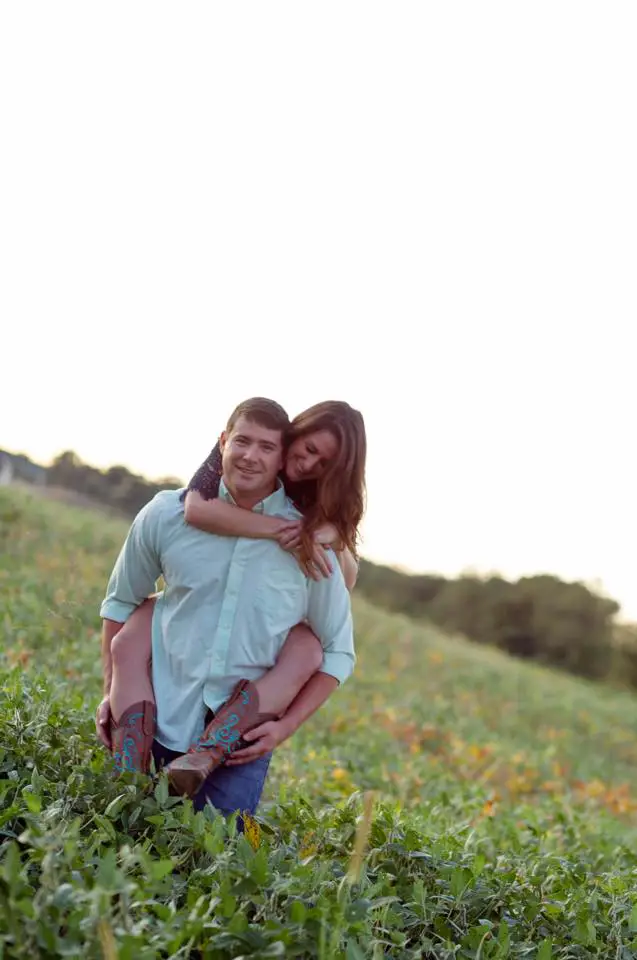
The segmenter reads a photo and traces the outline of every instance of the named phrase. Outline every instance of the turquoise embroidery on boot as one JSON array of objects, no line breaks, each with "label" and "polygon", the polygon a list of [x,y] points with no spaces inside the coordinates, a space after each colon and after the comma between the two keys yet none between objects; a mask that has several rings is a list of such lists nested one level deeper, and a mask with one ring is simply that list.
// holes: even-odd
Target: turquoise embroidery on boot
[{"label": "turquoise embroidery on boot", "polygon": [[[232,729],[239,724],[240,718],[236,713],[232,713],[227,719],[225,723],[211,734],[211,736],[205,739],[201,738],[191,747],[189,752],[200,752],[212,748],[219,745],[225,753],[229,754],[232,750],[233,745],[237,743],[240,739],[240,735],[239,731]],[[240,690],[241,705],[245,707],[250,703],[250,693],[245,689]]]},{"label": "turquoise embroidery on boot", "polygon": [[225,725],[214,731],[211,737],[205,740],[201,740],[197,743],[196,750],[201,751],[219,745],[223,747],[232,743],[239,739],[239,731],[231,729],[239,724],[239,718],[237,714],[231,714]]},{"label": "turquoise embroidery on boot", "polygon": [[[134,737],[127,733],[123,735],[121,751],[117,750],[113,752],[113,759],[115,768],[117,772],[141,772],[139,747]],[[134,728],[137,721],[143,719],[144,714],[140,712],[131,715],[126,721],[126,728]]]}]

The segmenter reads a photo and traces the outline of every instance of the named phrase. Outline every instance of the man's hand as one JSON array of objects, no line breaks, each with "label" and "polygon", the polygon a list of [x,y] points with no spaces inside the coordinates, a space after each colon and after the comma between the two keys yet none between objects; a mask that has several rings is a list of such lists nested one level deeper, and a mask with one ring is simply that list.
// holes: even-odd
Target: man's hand
[{"label": "man's hand", "polygon": [[264,723],[243,735],[244,740],[249,741],[251,745],[231,754],[225,764],[227,766],[241,765],[252,761],[272,751],[289,737],[294,731],[284,719]]},{"label": "man's hand", "polygon": [[98,706],[96,713],[96,729],[97,735],[100,740],[106,747],[110,751],[112,747],[110,733],[111,712],[110,705],[110,700],[108,696],[105,696]]}]

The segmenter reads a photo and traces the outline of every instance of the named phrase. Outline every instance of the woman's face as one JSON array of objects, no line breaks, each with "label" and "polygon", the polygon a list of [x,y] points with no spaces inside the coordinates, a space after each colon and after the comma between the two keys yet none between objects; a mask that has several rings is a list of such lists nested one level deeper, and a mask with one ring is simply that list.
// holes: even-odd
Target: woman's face
[{"label": "woman's face", "polygon": [[338,455],[338,443],[334,435],[328,429],[321,429],[296,438],[289,446],[285,463],[285,472],[288,479],[293,482],[317,479],[321,477],[329,463]]}]

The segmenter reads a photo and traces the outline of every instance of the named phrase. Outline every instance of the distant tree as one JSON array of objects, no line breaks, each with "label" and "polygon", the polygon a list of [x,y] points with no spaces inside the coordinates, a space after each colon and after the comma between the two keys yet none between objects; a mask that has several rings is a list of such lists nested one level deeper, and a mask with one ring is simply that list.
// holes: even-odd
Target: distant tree
[{"label": "distant tree", "polygon": [[117,465],[103,471],[85,464],[73,451],[65,451],[56,458],[48,471],[48,480],[50,484],[70,489],[115,508],[130,516],[135,515],[160,489],[175,489],[183,485],[176,477],[154,482],[130,472],[125,466]]},{"label": "distant tree", "polygon": [[[593,592],[582,583],[567,583],[554,576],[544,575],[522,578],[515,583],[493,576],[483,579],[473,575],[448,580],[440,577],[405,574],[390,568],[362,562],[357,589],[375,603],[394,611],[429,620],[448,632],[462,634],[476,642],[493,645],[517,657],[536,660],[585,677],[601,678],[614,676],[618,656],[613,651],[613,640],[618,603]],[[622,655],[628,669],[634,657],[637,683],[637,638],[633,646],[624,646]]]},{"label": "distant tree", "polygon": [[[448,632],[462,634],[476,642],[493,645],[514,656],[538,661],[588,678],[619,678],[637,687],[637,629],[619,631],[614,619],[620,606],[579,583],[567,583],[552,575],[527,576],[513,583],[495,575],[484,579],[472,574],[449,580],[438,575],[411,575],[362,559],[357,590],[378,606],[433,622]],[[174,489],[184,485],[177,478],[167,478],[153,482],[132,473],[124,466],[116,465],[103,472],[83,463],[73,451],[64,451],[49,468],[48,483],[76,490],[133,517],[160,489]]]}]

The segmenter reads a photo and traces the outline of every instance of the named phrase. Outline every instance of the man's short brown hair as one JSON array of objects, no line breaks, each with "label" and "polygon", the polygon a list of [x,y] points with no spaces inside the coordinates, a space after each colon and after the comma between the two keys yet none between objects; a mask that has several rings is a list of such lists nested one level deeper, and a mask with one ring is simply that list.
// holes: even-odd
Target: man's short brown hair
[{"label": "man's short brown hair", "polygon": [[242,416],[267,429],[280,430],[285,437],[290,425],[289,416],[281,405],[270,399],[259,397],[255,397],[244,401],[237,406],[231,414],[226,425],[226,433],[230,434],[238,419]]}]

